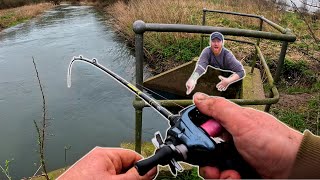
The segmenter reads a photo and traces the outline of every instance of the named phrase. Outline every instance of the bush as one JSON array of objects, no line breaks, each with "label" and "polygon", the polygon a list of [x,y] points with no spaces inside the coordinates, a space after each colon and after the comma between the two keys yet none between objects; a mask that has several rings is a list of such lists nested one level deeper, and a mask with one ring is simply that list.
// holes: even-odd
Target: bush
[{"label": "bush", "polygon": [[153,38],[152,40],[149,39],[150,52],[153,54],[158,54],[157,58],[158,57],[165,59],[173,59],[177,61],[182,61],[184,62],[189,61],[195,57],[195,56],[199,56],[201,52],[200,47],[200,42],[201,44],[200,38],[196,39],[185,39],[183,38],[179,39],[175,39],[165,40],[168,42],[161,42],[161,40],[157,38]]},{"label": "bush", "polygon": [[284,79],[286,81],[290,83],[298,84],[306,86],[307,84],[306,88],[311,87],[317,80],[316,74],[310,70],[306,61],[297,61],[297,62],[286,59],[285,58],[284,66],[281,75]]},{"label": "bush", "polygon": [[282,75],[289,77],[296,78],[296,76],[303,74],[307,70],[307,66],[305,62],[303,61],[294,62],[287,59],[285,59],[283,68]]}]

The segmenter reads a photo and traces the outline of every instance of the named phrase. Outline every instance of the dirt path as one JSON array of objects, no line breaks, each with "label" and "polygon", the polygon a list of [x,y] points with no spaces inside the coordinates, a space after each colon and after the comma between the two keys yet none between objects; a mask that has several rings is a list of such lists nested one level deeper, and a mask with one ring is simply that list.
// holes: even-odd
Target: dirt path
[{"label": "dirt path", "polygon": [[317,94],[300,93],[302,94],[288,94],[280,93],[280,99],[278,103],[274,105],[274,107],[284,109],[289,109],[293,110],[294,109],[298,109],[301,107],[305,107],[310,99],[316,95]]}]

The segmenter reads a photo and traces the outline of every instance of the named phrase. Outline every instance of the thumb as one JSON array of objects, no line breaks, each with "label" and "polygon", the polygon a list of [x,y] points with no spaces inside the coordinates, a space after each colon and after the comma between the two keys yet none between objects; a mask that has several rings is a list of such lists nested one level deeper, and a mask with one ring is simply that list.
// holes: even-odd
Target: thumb
[{"label": "thumb", "polygon": [[187,83],[186,88],[187,88],[186,95],[189,95],[191,93],[192,89],[192,87],[188,84]]},{"label": "thumb", "polygon": [[240,117],[242,116],[244,112],[243,108],[242,108],[238,105],[221,97],[217,97],[213,96],[211,97],[205,94],[201,93],[196,93],[193,97],[194,103],[199,110],[201,112],[204,114],[214,118],[217,122],[221,124],[224,128],[232,134],[235,132],[238,132],[238,128],[243,127],[243,125],[249,123],[247,122],[243,122],[241,121],[246,121],[242,118],[237,118],[235,117]]},{"label": "thumb", "polygon": [[189,95],[191,92],[191,88],[189,88],[187,87],[186,95]]},{"label": "thumb", "polygon": [[186,87],[187,89],[186,94],[188,95],[192,92],[195,87],[196,83],[195,85],[195,82],[191,84],[187,84]]},{"label": "thumb", "polygon": [[225,79],[226,78],[220,75],[217,77],[221,80]]}]

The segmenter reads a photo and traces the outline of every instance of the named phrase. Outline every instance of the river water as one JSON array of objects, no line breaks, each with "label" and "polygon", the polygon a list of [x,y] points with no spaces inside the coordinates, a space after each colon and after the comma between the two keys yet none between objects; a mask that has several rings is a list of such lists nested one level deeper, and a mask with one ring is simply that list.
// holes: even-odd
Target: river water
[{"label": "river water", "polygon": [[[74,162],[95,146],[112,146],[117,147],[121,142],[134,141],[134,130],[135,126],[134,109],[132,105],[133,95],[125,88],[97,69],[85,63],[77,62],[73,65],[72,76],[72,87],[67,89],[67,71],[68,65],[73,56],[83,55],[88,58],[97,58],[99,63],[107,67],[129,81],[133,82],[135,78],[135,60],[123,42],[117,41],[114,33],[109,26],[105,24],[106,19],[90,6],[76,6],[62,5],[45,13],[41,16],[25,23],[0,32],[0,163],[3,167],[5,160],[13,160],[10,164],[10,172],[14,179],[31,176],[39,167],[37,136],[33,120],[38,121],[42,119],[42,98],[32,60],[34,56],[44,90],[48,116],[50,124],[47,130],[48,134],[46,144],[47,165],[49,170],[63,167]],[[145,108],[143,116],[143,139],[150,141],[155,131],[159,130],[163,133],[168,126],[167,122],[150,108]],[[65,162],[64,147],[70,145],[71,149],[67,151],[67,161]],[[4,179],[4,175],[0,173],[0,179]]]}]

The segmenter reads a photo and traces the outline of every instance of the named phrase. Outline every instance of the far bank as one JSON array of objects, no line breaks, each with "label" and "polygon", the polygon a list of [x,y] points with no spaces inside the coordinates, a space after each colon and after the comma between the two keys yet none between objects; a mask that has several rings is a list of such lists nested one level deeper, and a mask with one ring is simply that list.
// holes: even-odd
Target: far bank
[{"label": "far bank", "polygon": [[40,14],[49,9],[53,8],[55,6],[51,3],[38,3],[40,4],[35,4],[27,5],[19,7],[7,9],[4,9],[0,10],[0,31],[6,28],[8,28],[24,22]]}]

